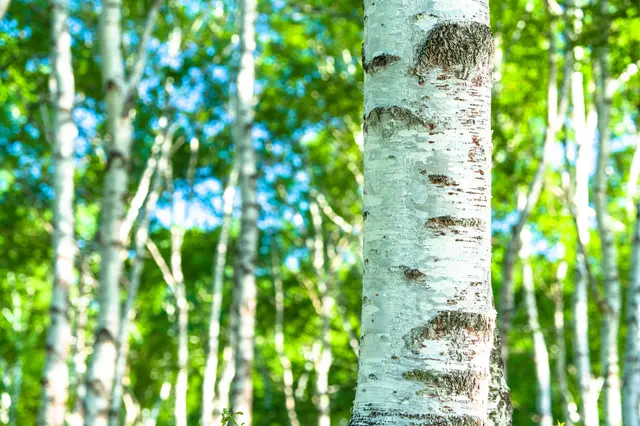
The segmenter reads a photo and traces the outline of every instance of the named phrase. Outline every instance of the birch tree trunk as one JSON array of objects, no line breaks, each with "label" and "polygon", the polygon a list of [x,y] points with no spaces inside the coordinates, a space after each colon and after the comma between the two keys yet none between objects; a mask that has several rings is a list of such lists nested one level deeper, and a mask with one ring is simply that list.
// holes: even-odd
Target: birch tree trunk
[{"label": "birch tree trunk", "polygon": [[322,224],[322,219],[318,205],[314,200],[310,204],[310,211],[314,230],[313,249],[313,264],[318,288],[321,298],[321,319],[322,323],[320,343],[321,345],[320,355],[315,365],[316,375],[315,391],[316,405],[318,412],[318,426],[330,426],[330,401],[328,393],[328,388],[329,372],[332,361],[331,342],[331,321],[334,304],[334,300],[327,284],[327,277],[325,265],[325,248]]},{"label": "birch tree trunk", "polygon": [[276,351],[283,369],[283,379],[285,398],[285,405],[289,420],[290,426],[300,426],[296,411],[296,406],[293,388],[293,375],[290,361],[285,352],[284,329],[284,293],[282,280],[280,272],[280,260],[277,254],[277,244],[272,240],[271,252],[272,256],[272,271],[274,282],[276,315],[275,326],[275,343]]},{"label": "birch tree trunk", "polygon": [[534,352],[534,363],[536,371],[537,387],[537,393],[536,397],[537,409],[540,419],[539,424],[543,426],[552,426],[551,382],[548,351],[538,319],[538,311],[535,296],[533,273],[529,258],[531,251],[531,239],[530,230],[527,225],[523,230],[521,236],[522,245],[521,256],[523,264],[523,287],[525,294],[525,299],[527,310],[528,322],[532,333]]},{"label": "birch tree trunk", "polygon": [[602,266],[606,307],[603,317],[601,332],[601,362],[604,380],[603,399],[604,426],[618,426],[622,424],[622,415],[619,370],[618,337],[620,318],[621,295],[616,246],[611,226],[611,220],[608,209],[608,173],[610,153],[610,138],[611,104],[613,94],[610,73],[610,60],[608,44],[609,29],[608,0],[600,0],[600,11],[602,15],[601,32],[605,44],[595,49],[594,73],[596,80],[596,102],[598,114],[599,152],[594,187],[594,201],[599,235],[601,240]]},{"label": "birch tree trunk", "polygon": [[491,147],[490,112],[492,43],[487,2],[463,0],[455,3],[397,0],[382,2],[366,0],[364,53],[365,87],[364,284],[360,359],[352,426],[432,424],[481,425],[488,421],[489,370],[495,320],[490,281],[490,193]]},{"label": "birch tree trunk", "polygon": [[122,381],[126,367],[129,349],[129,327],[135,316],[134,305],[137,295],[144,266],[144,258],[145,248],[148,238],[150,219],[161,193],[163,178],[167,169],[172,145],[172,136],[170,132],[159,137],[163,138],[160,159],[150,158],[149,163],[158,162],[156,171],[151,184],[149,196],[135,237],[135,258],[130,273],[128,290],[116,343],[118,350],[116,361],[116,367],[113,391],[111,397],[111,407],[109,415],[109,426],[115,426],[119,425],[123,393],[123,385]]},{"label": "birch tree trunk", "polygon": [[213,419],[213,404],[217,377],[220,325],[224,275],[232,214],[238,176],[238,166],[234,163],[228,182],[223,194],[223,215],[219,238],[214,258],[212,296],[212,307],[209,328],[207,356],[203,381],[201,426],[210,426]]},{"label": "birch tree trunk", "polygon": [[[578,382],[580,393],[580,416],[584,426],[599,426],[598,402],[598,386],[592,374],[589,344],[588,285],[587,260],[582,250],[577,250],[576,255],[575,288],[572,302],[574,319],[573,323],[574,333],[574,361],[576,365]],[[573,106],[572,125],[578,147],[575,165],[575,193],[572,201],[575,207],[579,246],[587,247],[590,238],[588,221],[589,207],[589,155],[590,143],[593,139],[587,130],[587,122],[585,108],[583,82],[583,74],[577,71],[572,74],[572,102]]]},{"label": "birch tree trunk", "polygon": [[50,87],[53,106],[53,134],[54,189],[55,193],[53,226],[54,276],[50,312],[51,323],[47,333],[46,345],[47,351],[42,381],[42,398],[37,425],[62,426],[65,420],[69,383],[68,359],[70,351],[71,333],[69,295],[69,289],[74,283],[76,248],[74,233],[74,166],[73,162],[74,140],[77,135],[77,130],[72,116],[74,107],[75,87],[71,50],[71,36],[68,29],[68,0],[52,1],[51,59],[52,73]]},{"label": "birch tree trunk", "polygon": [[85,402],[85,426],[107,426],[110,403],[110,394],[114,384],[117,350],[116,343],[120,319],[120,281],[122,277],[124,244],[120,235],[125,213],[125,203],[128,186],[131,149],[133,109],[130,103],[134,98],[146,58],[146,44],[154,26],[161,0],[154,0],[145,24],[129,79],[125,80],[125,73],[121,42],[122,0],[113,0],[104,4],[100,18],[100,45],[106,109],[106,128],[110,139],[107,149],[107,162],[99,233],[101,260],[98,300],[100,305],[92,362],[89,369]]},{"label": "birch tree trunk", "polygon": [[[178,314],[178,372],[175,387],[175,400],[174,413],[176,426],[187,426],[187,405],[186,400],[188,385],[188,304],[182,266],[182,257],[181,250],[184,238],[184,226],[176,224],[174,215],[174,222],[171,228],[171,273],[175,281],[175,294],[176,310]],[[174,194],[171,172],[167,183],[170,188],[170,192]]]},{"label": "birch tree trunk", "polygon": [[237,294],[237,325],[235,355],[235,373],[231,390],[231,411],[244,413],[241,419],[247,426],[252,426],[252,399],[253,395],[252,374],[254,359],[254,344],[256,301],[256,287],[255,272],[259,233],[257,228],[258,208],[256,189],[257,173],[256,156],[251,135],[254,113],[253,99],[254,95],[255,73],[254,53],[256,48],[255,31],[257,0],[241,0],[239,4],[240,18],[240,67],[236,82],[234,139],[238,155],[242,207],[241,220],[241,227],[238,244],[235,290]]},{"label": "birch tree trunk", "polygon": [[74,375],[75,379],[72,386],[76,391],[74,406],[72,411],[67,417],[67,422],[69,426],[81,426],[84,422],[84,416],[83,403],[86,392],[86,388],[85,384],[87,367],[86,363],[87,353],[86,337],[87,333],[88,315],[88,311],[90,303],[93,298],[93,292],[96,286],[96,282],[92,273],[87,259],[81,256],[79,263],[80,279],[79,293],[75,303],[76,314],[74,336],[74,353],[73,357]]},{"label": "birch tree trunk", "polygon": [[[544,181],[544,177],[549,161],[549,155],[556,138],[556,134],[562,126],[562,120],[566,112],[568,102],[569,74],[573,62],[571,53],[565,55],[565,70],[561,90],[559,94],[557,81],[558,77],[557,50],[556,34],[557,24],[555,15],[549,18],[552,22],[549,34],[549,71],[547,89],[547,125],[541,158],[531,182],[524,207],[520,211],[517,222],[513,227],[503,262],[503,280],[501,288],[500,309],[500,328],[502,347],[502,356],[504,363],[506,376],[509,353],[509,335],[514,307],[513,282],[514,270],[521,244],[520,236],[540,196]],[[552,15],[552,9],[547,1],[547,7]]]},{"label": "birch tree trunk", "polygon": [[623,411],[623,422],[625,426],[640,426],[640,203],[637,207],[637,216],[634,235],[631,262],[631,274],[627,300],[627,310],[626,319],[627,331],[624,358]]},{"label": "birch tree trunk", "polygon": [[10,2],[10,0],[0,0],[0,20],[2,20],[8,9]]},{"label": "birch tree trunk", "polygon": [[565,338],[564,303],[564,281],[566,277],[567,265],[566,261],[562,260],[559,265],[556,275],[556,282],[553,287],[554,309],[554,326],[557,349],[556,369],[563,416],[563,420],[567,426],[573,426],[573,419],[577,413],[575,411],[576,406],[569,388],[567,373],[567,359]]}]

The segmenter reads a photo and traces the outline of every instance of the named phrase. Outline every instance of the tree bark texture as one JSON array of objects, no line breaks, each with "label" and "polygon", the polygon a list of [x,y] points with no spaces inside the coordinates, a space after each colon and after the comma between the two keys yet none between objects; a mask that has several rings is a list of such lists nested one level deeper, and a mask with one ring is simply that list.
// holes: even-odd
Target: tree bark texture
[{"label": "tree bark texture", "polygon": [[364,282],[361,341],[357,390],[351,425],[485,425],[488,420],[488,397],[490,377],[490,356],[494,339],[495,317],[490,279],[490,202],[491,146],[490,113],[492,43],[487,1],[429,2],[421,0],[365,1],[365,43],[363,47],[365,90]]}]

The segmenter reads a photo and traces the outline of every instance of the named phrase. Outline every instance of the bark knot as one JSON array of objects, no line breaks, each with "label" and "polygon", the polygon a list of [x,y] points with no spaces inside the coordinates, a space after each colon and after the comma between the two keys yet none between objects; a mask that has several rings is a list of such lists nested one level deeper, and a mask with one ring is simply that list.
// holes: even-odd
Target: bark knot
[{"label": "bark knot", "polygon": [[392,64],[397,62],[401,59],[399,56],[385,53],[374,57],[372,60],[367,63],[363,55],[363,68],[366,73],[371,74],[385,69]]},{"label": "bark knot", "polygon": [[450,72],[460,79],[468,79],[473,69],[483,74],[490,74],[490,70],[494,49],[490,26],[476,22],[444,22],[435,26],[417,52],[417,60],[411,72],[420,77],[425,77],[430,70],[437,68]]}]

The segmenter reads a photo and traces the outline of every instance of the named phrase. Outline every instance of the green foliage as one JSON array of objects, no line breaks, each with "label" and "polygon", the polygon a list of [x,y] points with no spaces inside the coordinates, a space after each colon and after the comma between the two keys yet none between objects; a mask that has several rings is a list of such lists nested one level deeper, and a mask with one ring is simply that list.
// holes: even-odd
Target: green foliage
[{"label": "green foliage", "polygon": [[240,423],[237,423],[236,417],[242,416],[244,414],[241,412],[232,412],[229,410],[225,408],[222,413],[222,426],[244,426],[244,423],[238,424]]}]

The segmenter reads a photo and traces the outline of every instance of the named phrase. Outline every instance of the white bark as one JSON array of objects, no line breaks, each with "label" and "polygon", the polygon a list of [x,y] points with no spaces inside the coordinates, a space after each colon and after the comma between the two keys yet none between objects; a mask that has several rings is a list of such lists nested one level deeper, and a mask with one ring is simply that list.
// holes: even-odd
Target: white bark
[{"label": "white bark", "polygon": [[538,414],[540,418],[539,424],[543,426],[552,426],[551,384],[551,380],[548,351],[538,319],[538,311],[535,296],[533,273],[529,257],[531,253],[531,238],[529,226],[525,226],[521,234],[522,247],[521,254],[521,258],[523,265],[523,287],[525,294],[525,298],[529,327],[532,333],[534,353],[534,363],[536,372],[537,388],[536,401]]},{"label": "white bark", "polygon": [[[176,426],[187,426],[187,406],[186,401],[188,386],[188,305],[186,294],[186,289],[182,267],[182,246],[184,239],[184,228],[176,223],[175,218],[171,228],[171,274],[175,281],[175,294],[176,310],[178,314],[178,372],[175,387],[175,399],[174,414]],[[170,171],[167,184],[171,193],[174,193],[172,179],[172,174]]]},{"label": "white bark", "polygon": [[610,62],[609,49],[607,45],[609,32],[608,0],[600,0],[600,9],[602,16],[602,34],[605,45],[595,49],[594,73],[596,80],[596,103],[598,114],[599,152],[594,187],[594,201],[602,254],[602,266],[606,307],[603,317],[601,331],[601,362],[604,380],[603,391],[604,426],[618,426],[622,424],[622,415],[619,370],[618,337],[620,318],[621,292],[617,256],[617,250],[611,226],[611,220],[608,209],[608,173],[610,154],[610,138],[611,104],[613,93],[610,72]]},{"label": "white bark", "polygon": [[577,417],[576,406],[569,388],[567,374],[567,359],[565,338],[564,303],[564,281],[566,277],[567,265],[566,261],[562,260],[559,265],[556,276],[557,280],[553,287],[554,308],[554,327],[557,347],[556,374],[558,379],[559,389],[563,415],[563,419],[567,426],[573,426],[573,419]]},{"label": "white bark", "polygon": [[283,369],[283,379],[285,398],[285,405],[289,420],[290,426],[300,426],[296,411],[295,401],[293,387],[293,375],[290,360],[285,352],[284,327],[284,295],[283,284],[280,272],[280,260],[277,253],[277,244],[272,240],[271,252],[272,256],[272,273],[274,282],[276,315],[275,326],[275,345],[276,351]]},{"label": "white bark", "polygon": [[630,282],[628,291],[626,321],[627,331],[624,358],[623,410],[623,422],[625,426],[640,426],[640,203],[637,207],[637,216],[634,234],[631,259]]},{"label": "white bark", "polygon": [[73,162],[74,140],[77,135],[77,129],[72,117],[75,94],[75,85],[72,65],[71,40],[67,22],[69,5],[67,0],[52,1],[52,19],[50,60],[52,68],[51,91],[53,113],[53,152],[54,174],[53,179],[55,192],[53,226],[54,275],[50,311],[51,323],[48,330],[46,344],[47,351],[42,381],[42,400],[37,425],[62,426],[65,420],[69,385],[68,357],[70,352],[71,332],[69,297],[69,289],[73,284],[75,277],[75,267],[76,247],[74,235],[74,166]]},{"label": "white bark", "polygon": [[[120,281],[122,277],[124,243],[121,238],[120,234],[125,212],[125,203],[128,187],[128,169],[130,165],[133,109],[130,104],[134,98],[134,89],[137,85],[141,74],[133,72],[131,77],[126,81],[121,41],[122,0],[115,0],[104,3],[100,19],[100,43],[106,110],[107,133],[110,138],[108,152],[107,169],[104,181],[104,194],[99,233],[100,239],[101,264],[98,300],[100,304],[100,309],[94,347],[94,353],[87,380],[87,394],[85,400],[85,426],[106,426],[108,421],[109,401],[114,382],[117,350],[116,343],[120,319]],[[139,52],[135,62],[144,61],[147,37],[143,35]],[[149,15],[148,26],[153,27],[159,2],[155,1]]]},{"label": "white bark", "polygon": [[[511,237],[507,246],[503,262],[503,280],[501,288],[500,309],[500,330],[502,346],[502,353],[506,376],[509,353],[509,335],[514,307],[513,276],[520,246],[520,235],[539,199],[544,181],[544,177],[550,157],[551,149],[556,139],[556,134],[560,129],[568,106],[568,93],[570,85],[570,69],[573,62],[571,51],[565,55],[565,62],[564,74],[560,93],[558,93],[558,75],[556,34],[554,30],[557,26],[555,22],[549,34],[549,71],[547,87],[547,125],[541,158],[529,187],[526,199],[526,203],[519,213],[518,220],[512,229]],[[554,10],[549,3],[548,9]]]},{"label": "white bark", "polygon": [[329,372],[332,362],[331,339],[331,320],[335,302],[327,283],[325,264],[325,249],[321,215],[318,205],[314,200],[310,204],[310,210],[314,232],[312,261],[317,282],[317,287],[321,297],[321,319],[322,323],[320,340],[321,348],[320,355],[315,365],[316,374],[315,393],[315,399],[318,412],[318,426],[330,426],[330,401],[328,392],[329,382]]},{"label": "white bark", "polygon": [[[219,426],[221,423],[221,419],[222,411],[230,406],[230,395],[231,383],[235,374],[235,359],[233,349],[233,343],[231,339],[228,344],[223,350],[223,365],[220,379],[217,387],[217,391],[214,398],[213,407],[213,426]],[[237,323],[237,320],[232,312],[231,316],[230,325]]]},{"label": "white bark", "polygon": [[209,328],[207,356],[203,381],[201,426],[209,426],[213,419],[213,403],[217,378],[218,359],[221,312],[224,278],[224,270],[226,261],[233,207],[233,201],[235,196],[238,177],[238,167],[234,164],[226,187],[223,194],[223,217],[213,265],[212,296],[212,307]]},{"label": "white bark", "polygon": [[350,425],[485,424],[488,420],[489,370],[495,320],[490,281],[490,197],[491,151],[490,112],[492,44],[487,2],[463,0],[459,2],[400,0],[382,2],[365,0],[365,100],[364,279],[361,345],[356,400]]},{"label": "white bark", "polygon": [[161,387],[160,394],[158,399],[151,410],[148,417],[144,420],[143,425],[146,426],[156,426],[162,405],[166,400],[169,396],[171,391],[171,383],[165,381]]},{"label": "white bark", "polygon": [[[574,319],[573,323],[574,333],[574,361],[576,366],[578,383],[580,391],[580,417],[584,426],[599,426],[598,402],[599,385],[592,375],[589,344],[588,285],[588,270],[587,259],[582,250],[577,250],[576,255],[575,288],[572,302]],[[572,74],[572,102],[573,106],[572,125],[577,145],[577,155],[575,163],[575,191],[572,202],[575,207],[575,212],[578,235],[578,245],[586,248],[589,242],[589,227],[588,223],[589,203],[589,151],[593,135],[588,130],[584,98],[583,79],[583,74],[577,71]]]},{"label": "white bark", "polygon": [[238,243],[237,265],[235,269],[236,279],[234,290],[237,294],[235,309],[237,310],[238,318],[235,354],[235,372],[231,392],[231,408],[233,412],[243,412],[242,421],[248,426],[252,426],[252,401],[253,397],[252,374],[254,358],[254,344],[256,301],[256,287],[255,272],[259,233],[257,228],[258,208],[256,188],[257,174],[256,156],[251,135],[251,131],[254,117],[254,100],[255,68],[254,53],[256,49],[255,28],[257,0],[243,0],[239,2],[240,20],[240,67],[236,82],[235,107],[235,118],[233,136],[237,151],[240,170],[239,178],[242,198],[241,228]]},{"label": "white bark", "polygon": [[159,160],[151,157],[149,161],[152,170],[156,168],[154,164],[157,160],[157,169],[151,185],[148,199],[135,236],[135,258],[130,273],[126,300],[123,308],[121,321],[116,343],[118,350],[116,361],[116,367],[113,391],[111,395],[111,407],[109,415],[109,426],[115,426],[119,425],[123,393],[123,377],[127,363],[129,348],[129,327],[135,316],[134,304],[137,296],[144,264],[145,247],[147,242],[151,217],[161,193],[164,175],[168,166],[169,156],[171,149],[172,136],[170,132],[162,136],[157,136],[161,141],[161,151]]},{"label": "white bark", "polygon": [[122,0],[114,0],[104,5],[100,19],[100,42],[107,111],[107,131],[110,136],[107,170],[104,182],[104,193],[99,234],[101,250],[101,263],[98,298],[100,308],[92,361],[89,368],[85,404],[85,426],[106,426],[108,421],[109,399],[115,374],[116,347],[115,343],[119,325],[120,315],[119,289],[122,270],[123,249],[119,235],[124,213],[124,200],[126,196],[128,183],[128,168],[130,163],[131,123],[129,112],[124,109],[124,65],[120,46],[121,34],[121,14]]},{"label": "white bark", "polygon": [[10,0],[0,0],[0,20],[2,20],[8,9],[10,2]]},{"label": "white bark", "polygon": [[81,257],[79,268],[80,270],[80,282],[78,295],[75,302],[75,309],[76,313],[74,335],[73,373],[74,380],[72,386],[76,391],[74,406],[72,411],[67,417],[67,424],[70,426],[81,426],[84,422],[84,416],[83,401],[86,394],[86,388],[85,384],[87,367],[86,363],[87,353],[86,334],[87,336],[88,312],[89,305],[93,297],[93,291],[96,286],[96,281],[90,270],[89,264],[87,259]]}]

